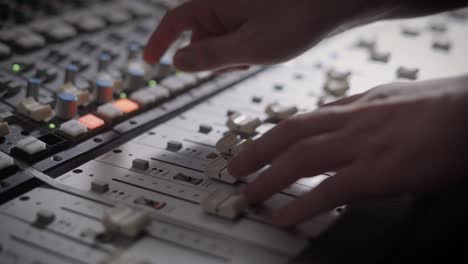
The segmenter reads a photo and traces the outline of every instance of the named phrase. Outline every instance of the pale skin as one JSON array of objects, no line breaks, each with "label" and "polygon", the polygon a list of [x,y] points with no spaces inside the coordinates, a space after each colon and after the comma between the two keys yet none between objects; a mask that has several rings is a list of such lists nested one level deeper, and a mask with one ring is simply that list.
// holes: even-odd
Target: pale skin
[{"label": "pale skin", "polygon": [[[252,204],[260,203],[299,179],[335,170],[336,175],[328,178],[314,189],[273,213],[273,222],[280,226],[288,226],[300,223],[318,214],[344,204],[394,195],[432,191],[461,181],[468,166],[468,75],[441,79],[424,81],[392,83],[376,87],[365,93],[343,99],[312,112],[298,115],[284,121],[242,150],[231,162],[228,169],[236,177],[242,177],[270,165],[257,179],[242,190]],[[446,1],[442,4],[420,8],[419,1],[377,1],[364,0],[348,1],[323,1],[249,0],[230,1],[224,0],[196,0],[187,3],[168,13],[153,34],[145,50],[144,59],[151,64],[157,62],[172,42],[185,30],[192,30],[193,36],[191,44],[175,54],[174,61],[177,68],[190,72],[206,70],[222,71],[236,69],[242,69],[254,64],[266,65],[283,62],[295,57],[310,48],[322,38],[343,24],[355,25],[380,18],[391,18],[432,13],[454,7],[462,6],[467,1]]]}]

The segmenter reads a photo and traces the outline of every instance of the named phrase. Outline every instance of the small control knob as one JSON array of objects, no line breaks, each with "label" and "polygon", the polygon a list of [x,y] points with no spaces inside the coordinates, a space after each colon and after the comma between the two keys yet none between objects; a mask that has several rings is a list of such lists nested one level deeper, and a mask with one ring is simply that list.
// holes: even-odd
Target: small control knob
[{"label": "small control knob", "polygon": [[26,97],[31,97],[35,99],[37,101],[39,97],[39,92],[40,84],[42,83],[40,79],[36,78],[31,78],[29,79],[28,79],[26,95]]},{"label": "small control knob", "polygon": [[137,59],[139,54],[141,50],[141,48],[139,44],[135,42],[133,42],[129,44],[127,49],[128,51],[128,61],[134,60]]},{"label": "small control knob", "polygon": [[37,226],[44,227],[48,225],[54,221],[55,219],[55,213],[51,211],[44,209],[40,209],[42,210],[37,211],[35,223]]},{"label": "small control knob", "polygon": [[75,83],[76,77],[79,71],[79,67],[75,64],[68,64],[66,67],[65,72],[65,76],[64,83]]},{"label": "small control knob", "polygon": [[96,98],[97,103],[101,104],[109,102],[113,100],[113,90],[114,90],[112,81],[107,79],[98,79],[95,84]]},{"label": "small control knob", "polygon": [[111,61],[111,57],[110,55],[106,53],[101,53],[98,59],[98,70],[99,72],[107,70],[108,66],[109,66]]},{"label": "small control knob", "polygon": [[57,117],[62,119],[67,120],[74,118],[76,116],[77,112],[78,99],[75,95],[70,93],[65,92],[63,93],[58,94],[57,98],[56,107],[56,115]]},{"label": "small control knob", "polygon": [[144,86],[144,78],[145,72],[143,68],[135,66],[132,66],[128,68],[127,72],[125,85],[125,89],[129,91],[135,91]]}]

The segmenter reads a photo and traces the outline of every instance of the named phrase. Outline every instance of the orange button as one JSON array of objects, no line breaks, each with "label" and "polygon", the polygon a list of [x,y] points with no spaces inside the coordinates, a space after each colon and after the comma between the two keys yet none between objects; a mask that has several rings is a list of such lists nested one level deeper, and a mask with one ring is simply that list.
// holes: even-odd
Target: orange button
[{"label": "orange button", "polygon": [[128,99],[124,99],[119,99],[113,103],[113,105],[124,113],[130,113],[135,111],[138,110],[139,106],[138,104]]},{"label": "orange button", "polygon": [[96,116],[91,114],[87,114],[79,118],[78,121],[84,125],[90,130],[93,130],[98,128],[104,125],[104,121]]}]

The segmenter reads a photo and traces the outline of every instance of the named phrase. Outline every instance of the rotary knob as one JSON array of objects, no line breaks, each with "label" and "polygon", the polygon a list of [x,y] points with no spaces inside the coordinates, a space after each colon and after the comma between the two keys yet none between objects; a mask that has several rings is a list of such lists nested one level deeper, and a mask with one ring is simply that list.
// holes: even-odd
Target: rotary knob
[{"label": "rotary knob", "polygon": [[39,78],[30,78],[29,80],[28,78],[27,86],[26,97],[31,97],[35,99],[37,102],[39,95],[39,89],[42,82],[41,81]]},{"label": "rotary knob", "polygon": [[71,119],[75,117],[77,113],[78,98],[73,94],[65,92],[58,94],[57,98],[56,107],[56,116],[61,119],[67,120]]}]

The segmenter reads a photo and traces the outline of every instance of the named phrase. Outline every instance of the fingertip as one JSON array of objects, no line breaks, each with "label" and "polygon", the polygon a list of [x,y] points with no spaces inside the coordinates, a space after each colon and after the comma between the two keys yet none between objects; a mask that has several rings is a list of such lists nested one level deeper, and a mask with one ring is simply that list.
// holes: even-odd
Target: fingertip
[{"label": "fingertip", "polygon": [[200,62],[201,61],[197,60],[195,52],[192,51],[187,47],[177,51],[173,58],[173,63],[176,68],[182,71],[189,72],[198,71],[200,67]]},{"label": "fingertip", "polygon": [[248,201],[248,203],[253,205],[257,204],[257,201],[256,201],[254,196],[251,191],[249,185],[246,185],[240,189],[240,193],[246,196]]},{"label": "fingertip", "polygon": [[143,53],[143,60],[147,63],[152,65],[156,63],[157,59],[151,52],[151,51],[147,50],[150,48],[146,47]]},{"label": "fingertip", "polygon": [[283,209],[279,209],[272,212],[271,219],[272,224],[279,227],[287,227],[292,225],[289,220],[288,214],[285,213]]},{"label": "fingertip", "polygon": [[237,178],[243,177],[242,176],[239,169],[239,162],[237,157],[234,157],[229,163],[227,168],[229,173],[233,176]]}]

